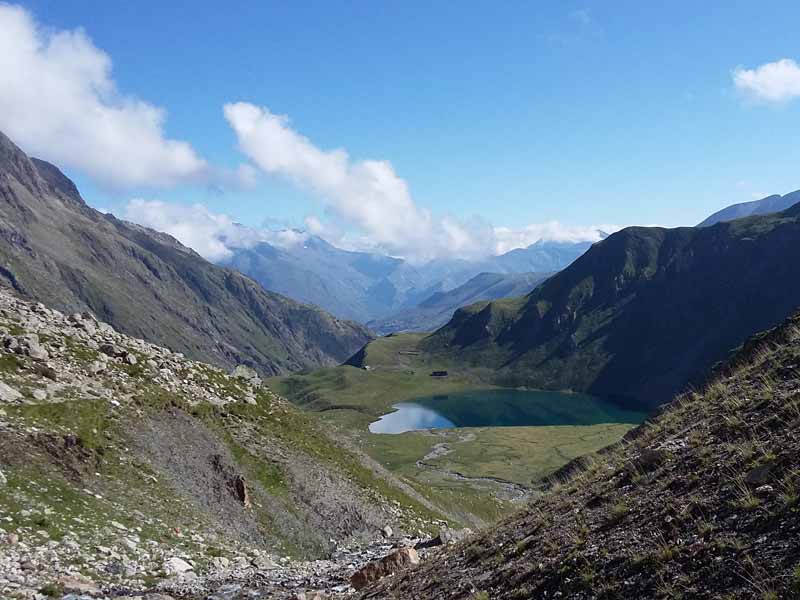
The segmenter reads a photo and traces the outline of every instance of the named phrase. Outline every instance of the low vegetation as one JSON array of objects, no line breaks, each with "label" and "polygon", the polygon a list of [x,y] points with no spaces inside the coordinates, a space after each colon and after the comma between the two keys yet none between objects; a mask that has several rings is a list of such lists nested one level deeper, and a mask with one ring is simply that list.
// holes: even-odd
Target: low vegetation
[{"label": "low vegetation", "polygon": [[475,581],[493,598],[789,598],[797,596],[800,548],[800,521],[797,504],[800,446],[796,433],[800,424],[800,315],[781,326],[748,342],[727,366],[719,369],[709,385],[677,397],[663,412],[629,434],[624,441],[591,459],[579,459],[551,480],[551,486],[529,508],[476,537],[457,546],[447,559],[426,564],[412,575],[389,582],[364,596],[386,598],[473,598]]},{"label": "low vegetation", "polygon": [[555,471],[573,458],[599,449],[620,439],[633,424],[607,424],[583,426],[493,428],[489,427],[396,434],[370,434],[367,426],[381,415],[391,411],[394,404],[422,397],[491,388],[480,369],[447,369],[447,377],[432,377],[431,372],[445,369],[420,348],[426,334],[406,333],[383,337],[370,343],[344,366],[317,370],[311,373],[272,378],[267,381],[269,386],[307,410],[315,411],[326,423],[396,475],[401,476],[435,504],[465,525],[480,526],[518,509],[533,491],[534,482]]},{"label": "low vegetation", "polygon": [[[53,587],[62,564],[74,564],[97,583],[121,583],[141,588],[165,577],[164,562],[170,556],[188,556],[199,573],[217,557],[269,554],[294,559],[323,558],[340,545],[376,537],[387,524],[399,533],[436,531],[449,516],[356,449],[339,444],[326,433],[314,415],[303,413],[249,375],[235,378],[214,367],[196,363],[166,349],[121,334],[88,315],[65,316],[42,306],[25,303],[0,290],[0,362],[3,386],[0,395],[0,571],[34,570],[30,582]],[[55,552],[60,561],[44,560],[44,552]],[[0,596],[7,582],[0,576]]]}]

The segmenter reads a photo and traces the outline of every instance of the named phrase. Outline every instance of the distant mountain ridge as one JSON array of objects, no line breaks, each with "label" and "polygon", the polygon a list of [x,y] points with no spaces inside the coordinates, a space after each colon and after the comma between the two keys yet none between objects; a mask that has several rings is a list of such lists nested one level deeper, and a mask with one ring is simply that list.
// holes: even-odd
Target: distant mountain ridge
[{"label": "distant mountain ridge", "polygon": [[713,225],[719,222],[728,221],[749,216],[766,214],[786,210],[800,201],[800,190],[782,196],[777,194],[758,200],[731,205],[714,213],[696,226],[699,227],[705,227]]},{"label": "distant mountain ridge", "polygon": [[480,273],[462,285],[446,292],[437,292],[414,307],[401,310],[385,318],[368,322],[368,327],[380,335],[395,332],[412,331],[417,332],[434,331],[448,322],[456,309],[483,300],[489,300],[528,293],[537,285],[553,274],[550,273]]},{"label": "distant mountain ridge", "polygon": [[170,236],[105,215],[87,206],[73,183],[57,167],[37,159],[31,159],[0,132],[0,284],[12,287],[21,295],[64,311],[90,311],[122,332],[183,352],[191,357],[227,367],[246,362],[267,375],[340,363],[372,337],[367,329],[357,324],[340,320],[315,307],[303,305],[262,288],[257,283],[235,271],[213,265]]},{"label": "distant mountain ridge", "polygon": [[750,217],[703,228],[627,228],[598,243],[566,269],[547,280],[527,296],[480,303],[456,311],[452,321],[425,340],[423,347],[443,360],[487,368],[497,384],[555,389],[570,389],[626,398],[643,407],[655,407],[692,381],[755,332],[777,325],[800,305],[800,261],[786,258],[796,256],[800,241],[800,203],[781,213]]},{"label": "distant mountain ridge", "polygon": [[357,320],[363,323],[395,318],[395,314],[414,308],[434,294],[453,290],[482,273],[519,274],[535,272],[550,273],[564,268],[589,248],[592,242],[567,242],[539,241],[526,248],[517,249],[501,255],[473,261],[461,259],[437,259],[423,265],[415,265],[401,259],[370,253],[344,250],[310,234],[303,242],[285,246],[263,242],[249,248],[235,248],[232,256],[222,261],[223,265],[234,268],[251,277],[268,289],[301,301],[317,305],[341,318]]}]

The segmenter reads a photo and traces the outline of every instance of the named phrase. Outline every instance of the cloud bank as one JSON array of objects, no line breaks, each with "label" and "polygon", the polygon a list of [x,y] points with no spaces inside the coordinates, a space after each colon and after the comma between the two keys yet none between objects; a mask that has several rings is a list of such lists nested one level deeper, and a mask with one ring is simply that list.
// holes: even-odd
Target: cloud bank
[{"label": "cloud bank", "polygon": [[267,174],[282,177],[315,194],[325,203],[328,210],[339,219],[361,231],[388,252],[424,260],[445,252],[460,255],[485,253],[480,239],[470,234],[469,227],[453,218],[434,218],[429,211],[417,205],[411,196],[407,183],[397,175],[389,162],[381,160],[353,160],[344,149],[322,150],[290,127],[288,117],[274,114],[269,109],[242,102],[224,105],[224,115],[236,134],[240,150],[259,168]]},{"label": "cloud bank", "polygon": [[540,239],[571,241],[600,239],[596,229],[591,227],[571,228],[555,222],[533,225],[518,230],[495,228],[477,219],[466,221],[448,217],[435,218],[429,211],[419,206],[411,196],[407,183],[397,175],[389,162],[380,160],[353,160],[344,149],[324,150],[290,127],[288,116],[273,114],[269,109],[238,101],[224,107],[225,117],[235,132],[240,149],[263,173],[284,178],[317,195],[336,220],[360,233],[356,236],[343,232],[343,228],[324,222],[314,215],[306,218],[306,226],[309,231],[345,248],[383,251],[418,263],[438,257],[478,258],[528,245]]},{"label": "cloud bank", "polygon": [[785,58],[774,62],[764,64],[754,69],[745,69],[740,67],[734,70],[733,77],[735,87],[746,96],[757,101],[772,103],[784,103],[800,96],[800,66],[794,60]]},{"label": "cloud bank", "polygon": [[202,178],[209,167],[188,142],[166,138],[163,130],[165,111],[142,100],[119,93],[111,76],[112,63],[108,55],[96,47],[82,30],[58,31],[40,26],[26,10],[12,5],[0,4],[0,128],[28,152],[64,166],[78,169],[109,187],[145,186],[166,186]]},{"label": "cloud bank", "polygon": [[277,231],[243,226],[227,215],[214,213],[201,204],[186,205],[155,200],[133,199],[126,206],[123,219],[169,234],[205,258],[213,262],[220,262],[230,257],[236,248],[249,248],[261,242],[267,242],[280,247],[287,247],[306,240],[309,233],[289,229]]},{"label": "cloud bank", "polygon": [[[155,200],[133,199],[127,205],[122,218],[171,235],[212,262],[221,262],[230,257],[237,248],[249,248],[261,242],[266,242],[281,248],[288,248],[304,242],[312,235],[318,236],[339,247],[350,250],[381,252],[380,248],[367,236],[348,236],[340,230],[325,225],[315,216],[306,217],[304,230],[290,229],[276,230],[243,226],[227,215],[214,213],[201,204],[186,205]],[[588,241],[600,241],[602,232],[609,233],[620,229],[614,225],[578,227],[566,226],[556,221],[534,224],[518,229],[500,227],[483,229],[492,251],[473,258],[482,258],[489,255],[501,254],[513,249],[525,247],[540,240],[569,242]],[[442,254],[431,258],[453,258],[458,255]]]}]

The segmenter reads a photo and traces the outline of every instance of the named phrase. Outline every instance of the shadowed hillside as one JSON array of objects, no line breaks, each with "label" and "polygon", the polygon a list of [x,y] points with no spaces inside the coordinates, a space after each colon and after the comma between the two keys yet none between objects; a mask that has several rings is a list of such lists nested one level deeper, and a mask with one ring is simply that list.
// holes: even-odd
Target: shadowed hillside
[{"label": "shadowed hillside", "polygon": [[497,369],[495,383],[555,389],[565,388],[630,399],[640,406],[655,407],[696,379],[753,333],[778,324],[800,305],[800,262],[793,260],[800,242],[800,205],[781,213],[748,218],[699,229],[627,228],[596,244],[568,268],[546,281],[528,296],[478,304],[457,311],[452,320],[423,343],[426,350],[455,364],[472,364]]},{"label": "shadowed hillside", "polygon": [[678,397],[662,413],[627,436],[626,441],[599,455],[578,462],[529,509],[402,577],[363,594],[362,598],[490,599],[565,598],[698,598],[759,599],[796,598],[800,593],[800,476],[798,428],[800,424],[800,317],[796,316],[778,328],[750,341],[726,370],[699,392]]}]

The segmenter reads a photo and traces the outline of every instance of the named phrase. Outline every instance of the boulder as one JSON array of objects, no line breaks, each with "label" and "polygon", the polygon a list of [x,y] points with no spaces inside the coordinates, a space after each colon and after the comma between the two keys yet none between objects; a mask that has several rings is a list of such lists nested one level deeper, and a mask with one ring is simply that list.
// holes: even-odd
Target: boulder
[{"label": "boulder", "polygon": [[255,387],[260,387],[261,383],[262,383],[260,378],[255,370],[245,365],[239,365],[232,371],[231,376],[244,381]]},{"label": "boulder", "polygon": [[56,382],[58,375],[56,371],[53,367],[48,364],[36,363],[34,366],[34,371],[36,374]]},{"label": "boulder", "polygon": [[411,548],[401,548],[377,561],[369,563],[351,575],[350,582],[357,591],[389,575],[399,572],[415,565],[419,564],[419,556],[415,549]]},{"label": "boulder", "polygon": [[38,335],[34,334],[26,334],[18,337],[19,345],[17,351],[30,357],[31,359],[39,361],[46,361],[49,357],[48,352],[41,346]]},{"label": "boulder", "polygon": [[124,351],[123,351],[115,345],[111,343],[104,343],[99,346],[99,351],[107,356],[114,358],[115,357],[124,355]]},{"label": "boulder", "polygon": [[186,561],[178,557],[171,557],[164,562],[163,569],[169,575],[182,575],[191,571],[193,571],[193,566]]},{"label": "boulder", "polygon": [[393,529],[388,524],[381,529],[381,534],[386,538],[391,538],[393,534]]},{"label": "boulder", "polygon": [[66,594],[76,594],[99,595],[101,592],[100,588],[88,578],[80,574],[75,574],[73,575],[66,575],[61,577],[58,582]]},{"label": "boulder", "polygon": [[12,352],[16,352],[19,347],[19,343],[15,336],[7,335],[3,339],[3,345],[8,351]]},{"label": "boulder", "polygon": [[269,555],[263,554],[252,558],[251,563],[257,570],[262,571],[272,570],[277,568],[278,566],[272,559]]},{"label": "boulder", "polygon": [[462,539],[471,533],[470,529],[452,530],[448,528],[442,528],[439,532],[437,536],[425,541],[418,542],[414,547],[418,549],[428,548],[437,546],[453,544]]},{"label": "boulder", "polygon": [[775,466],[774,462],[767,462],[753,469],[746,474],[745,481],[748,485],[756,487],[765,485],[770,479]]},{"label": "boulder", "polygon": [[22,394],[13,388],[4,383],[0,380],[0,402],[16,402],[22,398]]},{"label": "boulder", "polygon": [[88,335],[92,336],[96,335],[97,331],[96,326],[93,321],[86,320],[81,323],[81,326]]},{"label": "boulder", "polygon": [[88,371],[92,376],[96,375],[105,371],[107,367],[106,363],[103,361],[94,361],[88,365]]},{"label": "boulder", "polygon": [[4,472],[0,471],[0,488],[1,488],[5,486],[7,482],[7,478],[6,477],[3,473]]}]

